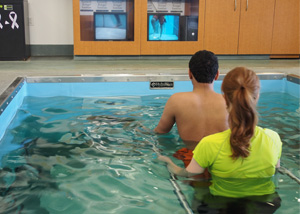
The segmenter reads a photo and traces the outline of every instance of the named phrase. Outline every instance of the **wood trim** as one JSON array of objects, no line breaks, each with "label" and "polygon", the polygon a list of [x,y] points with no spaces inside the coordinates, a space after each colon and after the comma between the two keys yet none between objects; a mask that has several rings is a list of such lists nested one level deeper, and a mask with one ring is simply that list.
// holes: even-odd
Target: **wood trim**
[{"label": "wood trim", "polygon": [[79,0],[73,0],[73,29],[74,47],[74,55],[77,55],[78,49],[78,45],[80,42],[80,4]]},{"label": "wood trim", "polygon": [[296,54],[296,55],[289,54],[291,55],[281,55],[277,54],[279,55],[270,55],[270,59],[290,59],[288,58],[293,59],[299,59],[300,57],[300,55]]}]

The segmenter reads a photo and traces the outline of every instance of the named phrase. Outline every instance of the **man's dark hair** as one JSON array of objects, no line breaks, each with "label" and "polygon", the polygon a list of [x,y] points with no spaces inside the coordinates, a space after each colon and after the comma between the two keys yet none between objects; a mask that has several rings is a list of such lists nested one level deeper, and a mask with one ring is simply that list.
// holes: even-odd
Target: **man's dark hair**
[{"label": "man's dark hair", "polygon": [[196,52],[192,57],[189,62],[189,68],[190,70],[197,82],[202,83],[212,83],[218,71],[219,66],[218,64],[218,60],[217,56],[213,53],[209,51],[205,50],[201,50],[201,51]]}]

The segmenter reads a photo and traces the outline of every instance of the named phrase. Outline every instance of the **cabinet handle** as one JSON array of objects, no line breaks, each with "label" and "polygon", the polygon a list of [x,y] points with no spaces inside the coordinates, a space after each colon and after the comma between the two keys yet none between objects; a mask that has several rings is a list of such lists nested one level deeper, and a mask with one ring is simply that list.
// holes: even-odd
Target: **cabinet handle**
[{"label": "cabinet handle", "polygon": [[246,0],[246,11],[248,11],[248,0]]},{"label": "cabinet handle", "polygon": [[234,11],[236,11],[237,7],[237,0],[235,0],[235,4]]}]

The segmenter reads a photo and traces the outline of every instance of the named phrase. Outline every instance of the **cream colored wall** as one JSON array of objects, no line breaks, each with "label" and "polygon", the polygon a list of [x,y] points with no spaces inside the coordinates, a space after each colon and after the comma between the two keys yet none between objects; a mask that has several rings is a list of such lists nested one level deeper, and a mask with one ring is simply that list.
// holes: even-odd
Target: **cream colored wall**
[{"label": "cream colored wall", "polygon": [[29,14],[29,21],[30,43],[32,45],[73,45],[73,9],[72,0],[28,0]]}]

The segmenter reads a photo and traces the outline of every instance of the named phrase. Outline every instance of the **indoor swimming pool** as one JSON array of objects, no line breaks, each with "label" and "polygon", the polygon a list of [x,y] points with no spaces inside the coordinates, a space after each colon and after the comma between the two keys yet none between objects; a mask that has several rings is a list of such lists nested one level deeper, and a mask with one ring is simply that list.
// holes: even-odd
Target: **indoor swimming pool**
[{"label": "indoor swimming pool", "polygon": [[[38,77],[18,78],[0,98],[0,185],[1,190],[0,201],[0,213],[49,213],[53,214],[68,213],[116,213],[120,214],[197,213],[197,205],[200,199],[204,201],[208,186],[193,189],[187,179],[176,178],[169,173],[165,165],[155,159],[159,153],[170,156],[184,145],[179,139],[176,127],[167,135],[157,135],[152,131],[158,123],[166,102],[170,95],[177,92],[193,90],[187,75],[116,75],[112,76],[105,75],[98,77],[85,76],[69,77]],[[299,94],[299,78],[277,74],[260,74],[261,84],[261,94],[258,106],[260,116],[259,126],[271,128],[280,134],[283,144],[281,163],[282,167],[274,179],[281,202],[281,206],[275,213],[280,214],[293,214],[299,212],[299,179],[300,175],[299,164],[300,121]],[[214,85],[216,91],[220,92],[222,76]],[[178,160],[173,160],[178,164],[184,165]]]}]

